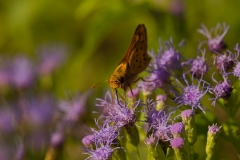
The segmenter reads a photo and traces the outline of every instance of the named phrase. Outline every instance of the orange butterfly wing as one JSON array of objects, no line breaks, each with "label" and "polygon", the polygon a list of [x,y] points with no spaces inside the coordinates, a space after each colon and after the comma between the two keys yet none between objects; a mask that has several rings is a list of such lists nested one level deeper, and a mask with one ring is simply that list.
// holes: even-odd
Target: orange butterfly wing
[{"label": "orange butterfly wing", "polygon": [[131,74],[138,74],[142,72],[142,71],[146,69],[151,59],[148,55],[147,52],[147,34],[145,26],[143,24],[139,24],[135,32],[131,43],[127,51],[127,52],[119,64],[128,62]]}]

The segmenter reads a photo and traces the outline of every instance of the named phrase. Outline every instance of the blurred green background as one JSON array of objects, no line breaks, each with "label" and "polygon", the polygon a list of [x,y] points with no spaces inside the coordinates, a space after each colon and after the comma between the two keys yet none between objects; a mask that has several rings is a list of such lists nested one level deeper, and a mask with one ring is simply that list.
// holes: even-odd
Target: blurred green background
[{"label": "blurred green background", "polygon": [[[199,42],[206,39],[196,31],[203,22],[208,28],[215,27],[217,23],[226,22],[231,28],[224,39],[231,51],[239,40],[240,30],[240,22],[239,11],[240,1],[236,0],[229,1],[223,0],[204,0],[198,1],[184,0],[114,0],[110,1],[88,0],[26,0],[16,1],[10,0],[8,1],[0,1],[0,54],[4,55],[13,55],[21,53],[34,57],[38,48],[44,45],[64,44],[68,50],[68,58],[66,63],[55,74],[52,82],[54,85],[52,92],[61,98],[65,96],[66,91],[76,92],[90,90],[94,91],[89,100],[93,100],[98,97],[103,97],[106,91],[111,89],[106,82],[92,90],[91,86],[99,82],[107,80],[125,53],[131,41],[134,32],[138,24],[145,24],[148,35],[148,50],[154,49],[156,52],[159,47],[158,39],[167,40],[172,36],[175,44],[178,44],[184,38],[187,44],[187,49],[184,53],[184,57],[194,57]],[[94,108],[95,101],[91,101],[89,108]]]}]

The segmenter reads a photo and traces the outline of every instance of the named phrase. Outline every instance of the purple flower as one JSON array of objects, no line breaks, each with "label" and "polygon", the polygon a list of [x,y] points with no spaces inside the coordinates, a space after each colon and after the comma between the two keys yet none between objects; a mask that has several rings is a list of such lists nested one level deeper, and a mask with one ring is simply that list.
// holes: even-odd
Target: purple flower
[{"label": "purple flower", "polygon": [[106,122],[101,126],[97,124],[97,125],[99,129],[97,130],[96,130],[92,128],[89,129],[94,133],[94,137],[95,143],[97,142],[101,142],[102,144],[106,144],[110,142],[112,142],[118,137],[119,133],[119,128],[116,126],[112,126],[110,125]]},{"label": "purple flower", "polygon": [[172,70],[178,69],[181,65],[180,60],[181,55],[178,50],[180,48],[185,45],[184,44],[184,41],[180,42],[179,46],[178,46],[179,48],[176,48],[174,47],[172,38],[168,41],[164,42],[164,46],[163,47],[160,39],[160,48],[157,55],[155,55],[153,51],[151,54],[153,58],[153,64],[149,66],[153,66],[153,68],[164,67],[166,67],[169,71],[169,69]]},{"label": "purple flower", "polygon": [[179,138],[175,138],[170,141],[172,147],[175,149],[175,148],[178,149],[182,148],[184,146],[184,142],[183,138],[177,137]]},{"label": "purple flower", "polygon": [[156,96],[156,101],[158,101],[159,103],[159,101],[164,103],[167,99],[167,96],[162,94],[160,94]]},{"label": "purple flower", "polygon": [[98,145],[94,151],[94,149],[84,148],[85,152],[82,154],[87,154],[90,156],[86,159],[90,159],[90,158],[94,160],[106,160],[110,158],[115,149],[119,149],[118,148],[114,148],[112,149],[109,144],[107,145],[99,144],[99,147]]},{"label": "purple flower", "polygon": [[151,135],[152,136],[147,137],[145,141],[145,144],[148,146],[155,145],[156,141],[155,137]]},{"label": "purple flower", "polygon": [[11,73],[10,76],[11,84],[16,87],[19,88],[23,88],[28,87],[32,84],[35,77],[36,77],[34,65],[32,63],[29,59],[28,57],[24,56],[18,56],[14,58],[11,64],[10,73]]},{"label": "purple flower", "polygon": [[152,68],[150,72],[150,76],[144,77],[145,81],[143,81],[139,82],[138,87],[141,88],[144,95],[149,95],[157,88],[166,88],[166,85],[170,83],[170,73],[162,67],[154,68],[156,69]]},{"label": "purple flower", "polygon": [[46,46],[44,46],[38,50],[38,54],[40,59],[39,67],[38,68],[38,72],[42,75],[49,74],[54,71],[54,70],[62,65],[65,60],[66,62],[66,56],[67,51],[65,46],[59,46],[55,45],[57,46],[50,46],[52,47]]},{"label": "purple flower", "polygon": [[55,104],[53,99],[50,95],[49,97],[45,96],[43,97],[37,97],[25,99],[21,99],[20,102],[24,117],[27,124],[34,130],[40,130],[42,131],[51,125],[52,118]]},{"label": "purple flower", "polygon": [[139,89],[137,88],[130,90],[127,91],[127,96],[131,98],[136,97],[139,95]]},{"label": "purple flower", "polygon": [[[216,27],[211,29],[210,32],[203,23],[202,25],[201,23],[202,29],[198,29],[199,34],[200,33],[208,39],[208,46],[210,51],[219,53],[226,49],[227,46],[223,40],[224,37],[228,31],[228,30],[230,26],[227,26],[224,22],[222,26],[219,22]],[[214,32],[214,36],[212,36],[212,32]]]},{"label": "purple flower", "polygon": [[240,78],[240,62],[237,62],[236,65],[233,70],[233,74],[236,78],[237,76],[239,80]]},{"label": "purple flower", "polygon": [[103,115],[105,119],[108,123],[112,123],[116,125],[114,126],[122,127],[135,124],[136,120],[135,111],[136,107],[139,105],[140,101],[137,101],[129,106],[130,105],[126,103],[128,102],[121,102],[121,101],[116,99],[112,100],[112,98],[109,92],[108,91],[105,97],[105,100],[101,99],[96,99],[100,102],[96,105],[104,108]]},{"label": "purple flower", "polygon": [[[167,41],[164,43],[164,47],[162,47],[161,41],[160,44],[160,48],[157,55],[156,53],[155,55],[154,51],[150,52],[150,54],[153,58],[153,61],[149,64],[150,70],[150,75],[144,78],[145,80],[146,81],[141,81],[138,85],[142,90],[144,95],[150,95],[156,88],[160,88],[167,89],[167,85],[171,83],[170,82],[171,71],[178,71],[179,73],[179,69],[181,66],[180,58],[181,56],[178,50],[173,45],[172,39],[169,40],[171,41]],[[183,46],[184,42],[183,40],[178,46],[179,48]]]},{"label": "purple flower", "polygon": [[194,115],[194,111],[190,109],[182,111],[181,115],[182,119],[182,124],[183,122],[186,131],[186,135],[188,142],[192,145],[194,145],[197,140],[197,133],[195,121]]},{"label": "purple flower", "polygon": [[229,53],[228,51],[229,55],[225,54],[217,54],[217,56],[214,61],[214,63],[216,67],[219,71],[221,74],[225,74],[228,71],[232,69],[233,69],[234,63],[234,59],[235,59],[234,55],[230,52]]},{"label": "purple flower", "polygon": [[204,57],[205,55],[205,51],[206,50],[202,51],[202,56],[200,56],[202,57],[198,56],[196,58],[183,63],[182,62],[183,66],[185,64],[190,64],[191,66],[191,67],[190,71],[193,76],[198,79],[202,78],[204,74],[205,75],[206,74],[209,68],[207,63],[206,62]]},{"label": "purple flower", "polygon": [[167,141],[171,139],[172,137],[172,136],[170,132],[170,126],[169,124],[171,112],[169,113],[165,110],[161,110],[157,111],[156,108],[156,103],[152,103],[148,102],[150,103],[147,109],[146,108],[147,118],[146,122],[150,125],[149,130],[153,129],[153,136],[157,138],[159,140],[163,141]]},{"label": "purple flower", "polygon": [[6,109],[2,108],[0,111],[0,131],[2,134],[6,133],[4,134],[9,134],[15,130],[17,129],[17,120],[15,116],[14,111],[10,110],[11,109]]},{"label": "purple flower", "polygon": [[114,144],[114,140],[119,136],[119,132],[117,127],[115,126],[111,126],[106,122],[102,125],[104,126],[97,125],[99,129],[100,130],[96,130],[92,128],[90,130],[94,133],[93,136],[95,137],[90,136],[90,141],[94,141],[94,149],[88,148],[84,148],[85,152],[84,154],[88,154],[90,155],[89,158],[104,160],[110,158],[111,155],[114,150],[121,148],[122,147],[117,147],[113,148],[110,146]]},{"label": "purple flower", "polygon": [[223,77],[224,80],[221,82],[217,82],[212,76],[213,81],[216,83],[217,83],[215,87],[211,88],[210,92],[211,90],[215,95],[217,97],[210,99],[213,100],[212,105],[215,106],[216,100],[220,99],[218,98],[223,98],[224,100],[228,100],[230,97],[232,93],[233,89],[232,85],[230,80],[226,80],[228,79],[224,76]]},{"label": "purple flower", "polygon": [[185,159],[183,160],[187,159],[191,159],[189,155],[189,151],[187,151],[187,148],[189,148],[184,141],[184,139],[180,137],[179,137],[172,139],[170,142],[171,145],[173,150],[174,150],[176,159],[182,160]]},{"label": "purple flower", "polygon": [[207,139],[206,148],[206,152],[207,156],[206,159],[216,159],[217,157],[216,155],[218,154],[217,149],[218,146],[216,145],[218,141],[218,136],[220,132],[221,126],[219,128],[217,125],[213,125],[208,127]]},{"label": "purple flower", "polygon": [[233,69],[233,74],[234,76],[239,78],[240,80],[240,62],[238,60],[239,55],[240,51],[240,48],[238,47],[238,43],[235,48],[236,52],[235,57],[234,63],[235,61],[235,67]]},{"label": "purple flower", "polygon": [[[175,93],[175,97],[176,97],[174,101],[180,105],[180,106],[184,105],[185,106],[189,106],[194,110],[198,108],[202,110],[205,113],[202,106],[201,105],[201,100],[203,97],[208,91],[208,86],[206,89],[204,86],[206,82],[205,82],[201,80],[198,81],[198,85],[194,85],[194,84],[189,85],[187,80],[186,79],[184,74],[183,77],[187,86],[184,88],[182,88],[182,94],[178,96]],[[200,86],[202,82],[203,82],[202,88],[201,86]],[[179,83],[181,84],[180,81]]]},{"label": "purple flower", "polygon": [[[174,135],[178,135],[182,134],[185,130],[184,126],[182,122],[179,122],[172,124],[170,128],[171,133]],[[182,138],[184,138],[183,136]]]},{"label": "purple flower", "polygon": [[51,136],[51,141],[50,139],[51,143],[50,141],[52,147],[55,148],[61,148],[64,142],[64,138],[65,140],[63,133],[60,131],[55,131]]},{"label": "purple flower", "polygon": [[216,134],[215,135],[220,132],[221,126],[219,127],[216,125],[218,124],[210,126],[208,128],[208,132],[212,134]]},{"label": "purple flower", "polygon": [[181,116],[184,121],[188,121],[186,120],[193,118],[194,114],[194,111],[190,109],[182,111]]},{"label": "purple flower", "polygon": [[93,145],[94,145],[95,138],[94,134],[89,134],[83,138],[82,141],[83,145],[88,148],[89,148]]},{"label": "purple flower", "polygon": [[78,121],[79,117],[81,117],[85,113],[87,97],[88,98],[90,94],[90,92],[86,92],[81,95],[77,95],[71,99],[67,101],[68,100],[63,101],[65,100],[60,101],[59,106],[60,110],[64,112],[65,113],[64,118],[64,120],[68,121],[73,123]]}]

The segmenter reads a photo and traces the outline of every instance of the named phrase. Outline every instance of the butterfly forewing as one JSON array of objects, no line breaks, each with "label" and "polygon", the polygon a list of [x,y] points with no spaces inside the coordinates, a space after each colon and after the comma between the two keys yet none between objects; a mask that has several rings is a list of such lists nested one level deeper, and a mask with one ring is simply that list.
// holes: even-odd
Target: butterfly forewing
[{"label": "butterfly forewing", "polygon": [[128,56],[129,54],[128,61],[130,68],[130,72],[133,74],[138,74],[142,72],[142,71],[146,69],[151,59],[148,55],[147,52],[147,36],[146,29],[144,25],[139,25],[136,30],[131,44],[127,52]]}]

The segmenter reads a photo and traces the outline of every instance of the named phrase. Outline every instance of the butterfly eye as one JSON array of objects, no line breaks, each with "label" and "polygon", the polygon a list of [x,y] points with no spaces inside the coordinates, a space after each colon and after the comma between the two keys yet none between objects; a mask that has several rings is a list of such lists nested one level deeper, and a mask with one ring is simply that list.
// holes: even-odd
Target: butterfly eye
[{"label": "butterfly eye", "polygon": [[120,77],[120,83],[123,84],[124,82],[124,77]]}]

